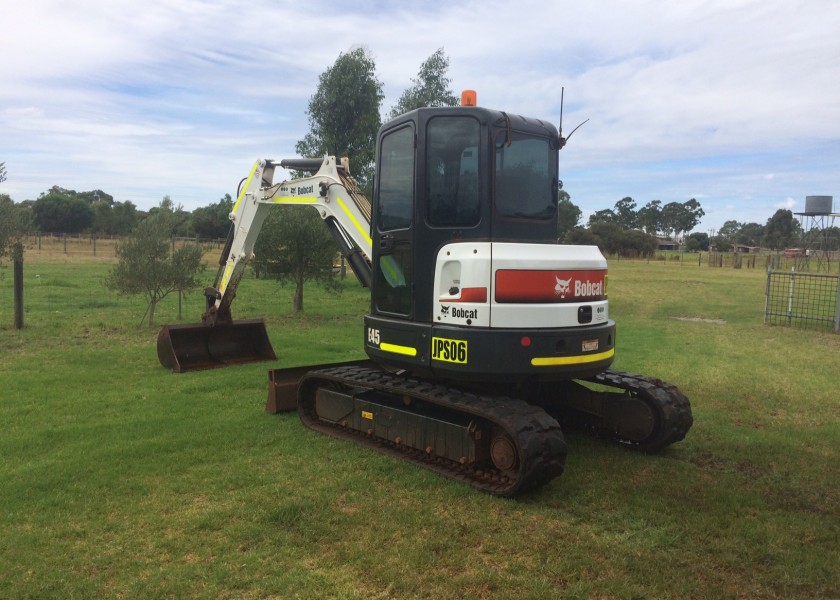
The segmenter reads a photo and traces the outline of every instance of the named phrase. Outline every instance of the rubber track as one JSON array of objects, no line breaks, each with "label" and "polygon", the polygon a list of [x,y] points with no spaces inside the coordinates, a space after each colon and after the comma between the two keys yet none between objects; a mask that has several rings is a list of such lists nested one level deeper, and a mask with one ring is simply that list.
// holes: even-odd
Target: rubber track
[{"label": "rubber track", "polygon": [[[308,373],[301,381],[299,387],[299,413],[302,421],[307,427],[332,436],[351,440],[420,465],[446,477],[467,483],[481,491],[500,496],[510,496],[541,486],[563,473],[566,453],[566,443],[558,422],[539,407],[506,397],[492,397],[475,394],[406,376],[391,374],[378,369],[358,367],[338,367]],[[400,398],[406,395],[421,401],[473,416],[490,422],[506,431],[514,441],[519,457],[519,464],[516,473],[503,473],[490,465],[472,466],[437,457],[353,430],[319,420],[314,411],[315,389],[326,384],[337,384],[352,389],[357,388],[376,389]]]},{"label": "rubber track", "polygon": [[584,380],[616,388],[636,394],[655,409],[658,419],[657,430],[643,442],[634,442],[616,438],[619,442],[637,447],[644,451],[657,451],[683,439],[693,424],[693,419],[689,400],[676,386],[658,379],[617,371],[608,370],[600,374]]}]

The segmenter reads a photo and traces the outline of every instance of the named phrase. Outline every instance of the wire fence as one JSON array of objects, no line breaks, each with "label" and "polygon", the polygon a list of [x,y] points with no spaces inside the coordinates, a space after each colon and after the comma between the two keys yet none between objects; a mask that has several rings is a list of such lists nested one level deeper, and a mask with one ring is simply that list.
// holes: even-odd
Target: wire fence
[{"label": "wire fence", "polygon": [[[26,252],[42,256],[60,256],[108,260],[116,260],[116,249],[122,237],[111,235],[51,233],[53,234],[35,234],[25,240]],[[221,249],[225,242],[225,239],[210,239],[190,237],[173,237],[171,241],[172,251],[187,244],[199,243],[211,250]]]},{"label": "wire fence", "polygon": [[793,267],[789,272],[768,270],[767,277],[765,305],[765,323],[812,328],[833,328],[834,332],[840,332],[840,275],[798,272]]}]

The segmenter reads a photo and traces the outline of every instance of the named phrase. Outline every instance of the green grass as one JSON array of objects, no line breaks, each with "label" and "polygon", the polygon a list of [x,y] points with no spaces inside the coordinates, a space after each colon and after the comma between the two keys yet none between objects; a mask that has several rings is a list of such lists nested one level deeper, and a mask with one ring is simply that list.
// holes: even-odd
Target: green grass
[{"label": "green grass", "polygon": [[[12,329],[11,268],[0,268],[0,578],[0,598],[840,598],[840,435],[837,384],[840,335],[763,325],[764,272],[682,264],[614,262],[610,272],[611,314],[619,326],[616,368],[656,376],[676,383],[692,400],[695,423],[686,440],[657,455],[642,455],[570,432],[567,473],[538,491],[515,500],[496,499],[390,458],[304,429],[294,414],[266,415],[267,368],[363,358],[361,318],[368,306],[367,291],[350,284],[339,297],[308,286],[305,315],[290,315],[292,290],[270,281],[244,280],[233,308],[237,318],[265,316],[279,362],[176,375],[159,367],[155,352],[156,333],[141,325],[143,300],[116,296],[101,286],[108,263],[26,262],[25,330]],[[178,309],[174,296],[158,307],[158,322],[175,322]],[[185,321],[196,320],[203,300],[192,293],[183,307]]]}]

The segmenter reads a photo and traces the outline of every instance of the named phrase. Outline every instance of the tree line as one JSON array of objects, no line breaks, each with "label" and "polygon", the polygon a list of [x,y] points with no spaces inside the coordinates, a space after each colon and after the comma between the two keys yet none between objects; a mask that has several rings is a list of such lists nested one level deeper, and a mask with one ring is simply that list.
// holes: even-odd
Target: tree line
[{"label": "tree line", "polygon": [[[25,222],[30,230],[45,233],[91,234],[124,236],[132,233],[143,220],[160,210],[159,206],[146,211],[139,210],[131,200],[115,201],[113,196],[99,189],[79,192],[55,185],[41,194],[37,200],[27,200],[14,204],[7,195],[0,195],[0,204],[6,204],[8,211],[14,210],[19,221]],[[188,212],[179,206],[173,208],[173,235],[184,237],[198,237],[206,239],[222,238],[226,236],[230,223],[228,216],[234,205],[230,194],[225,194],[218,202]],[[165,195],[164,202],[170,198]]]},{"label": "tree line", "polygon": [[697,226],[705,213],[697,200],[693,198],[683,203],[671,202],[663,206],[660,200],[654,200],[637,210],[637,203],[630,197],[625,197],[615,203],[614,207],[597,211],[590,216],[585,227],[580,224],[582,213],[571,201],[570,197],[562,188],[558,200],[558,240],[572,244],[597,244],[602,251],[612,255],[631,256],[650,256],[657,250],[659,237],[678,239],[680,233],[687,233]]},{"label": "tree line", "polygon": [[586,225],[581,225],[582,211],[572,203],[568,194],[561,189],[558,205],[558,240],[571,244],[595,244],[608,254],[626,256],[649,256],[656,250],[660,240],[669,240],[690,252],[714,250],[728,252],[739,246],[758,247],[777,251],[798,246],[819,243],[828,250],[840,250],[840,228],[832,227],[819,232],[820,240],[807,239],[814,232],[805,232],[790,209],[779,209],[763,224],[728,220],[717,231],[703,232],[692,232],[705,214],[699,202],[693,198],[683,203],[671,202],[663,205],[660,200],[654,200],[641,207],[630,197],[621,198],[611,209],[598,210],[590,216]]},{"label": "tree line", "polygon": [[790,209],[779,209],[763,225],[753,222],[739,222],[735,220],[727,220],[712,238],[717,249],[721,251],[728,251],[737,245],[767,248],[775,250],[797,247],[820,247],[821,249],[835,251],[840,250],[840,228],[833,226],[818,230],[805,231]]}]

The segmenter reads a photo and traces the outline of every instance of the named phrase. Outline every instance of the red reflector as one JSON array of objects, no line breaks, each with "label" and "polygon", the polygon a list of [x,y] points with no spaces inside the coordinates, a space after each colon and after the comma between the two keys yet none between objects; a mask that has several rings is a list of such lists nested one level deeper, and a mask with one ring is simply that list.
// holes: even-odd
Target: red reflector
[{"label": "red reflector", "polygon": [[465,302],[470,302],[485,303],[487,300],[487,287],[481,287],[479,288],[463,288],[461,291],[460,301]]},{"label": "red reflector", "polygon": [[527,336],[523,336],[520,341],[522,346],[525,347],[529,347],[531,343],[531,339]]},{"label": "red reflector", "polygon": [[473,288],[462,288],[460,291],[460,298],[440,298],[440,302],[445,302],[449,303],[458,302],[487,303],[488,291],[486,287],[477,287]]}]

